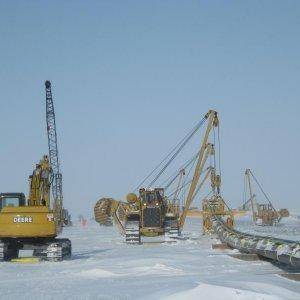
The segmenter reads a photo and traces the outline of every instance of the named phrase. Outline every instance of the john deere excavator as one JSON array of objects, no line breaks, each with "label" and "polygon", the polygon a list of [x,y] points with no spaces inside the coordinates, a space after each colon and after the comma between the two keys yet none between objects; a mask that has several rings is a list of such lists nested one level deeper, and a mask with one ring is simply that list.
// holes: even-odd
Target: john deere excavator
[{"label": "john deere excavator", "polygon": [[[164,235],[173,238],[178,237],[184,225],[188,211],[197,194],[205,182],[210,178],[213,196],[203,202],[203,223],[204,233],[208,233],[212,231],[212,217],[216,214],[221,217],[227,217],[228,224],[233,227],[233,214],[227,206],[220,194],[221,176],[216,174],[216,166],[204,167],[209,158],[215,161],[215,152],[214,145],[209,142],[210,132],[220,125],[216,111],[210,110],[200,122],[193,129],[174,149],[166,158],[169,158],[165,164],[151,182],[147,188],[141,187],[155,170],[150,173],[139,185],[139,196],[134,193],[127,194],[127,202],[118,201],[111,198],[102,198],[96,204],[94,209],[95,215],[95,220],[102,225],[110,225],[114,222],[125,237],[127,243],[141,243],[141,236],[153,236]],[[180,168],[179,172],[171,181],[173,184],[178,177],[179,179],[173,198],[165,196],[165,188],[151,188],[166,169],[195,133],[206,121],[207,123],[205,132],[200,149],[188,164],[195,164],[194,174],[191,180],[187,196],[184,200],[182,210],[178,201],[178,192],[183,184],[182,178],[185,173],[184,168]],[[204,172],[205,174],[204,178],[199,179]]]},{"label": "john deere excavator", "polygon": [[[32,174],[29,178],[29,195],[27,200],[23,193],[4,193],[0,194],[0,261],[11,260],[18,260],[20,250],[31,250],[33,258],[42,259],[53,261],[58,261],[71,256],[71,240],[63,238],[57,238],[57,234],[61,233],[64,220],[63,211],[62,182],[62,177],[59,166],[56,129],[54,109],[50,81],[45,81],[46,93],[46,113],[48,138],[49,156],[45,155],[36,166]],[[53,204],[50,200],[50,192],[52,186]]]}]

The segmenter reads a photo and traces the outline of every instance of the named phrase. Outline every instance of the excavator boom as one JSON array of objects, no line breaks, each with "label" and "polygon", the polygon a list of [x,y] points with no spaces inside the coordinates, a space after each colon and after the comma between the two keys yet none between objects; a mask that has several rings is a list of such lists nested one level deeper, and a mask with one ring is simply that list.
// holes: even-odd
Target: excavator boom
[{"label": "excavator boom", "polygon": [[[29,178],[29,191],[28,202],[23,193],[6,193],[0,194],[0,261],[6,260],[17,259],[20,250],[32,250],[35,258],[58,261],[71,256],[71,240],[55,238],[61,232],[63,219],[62,216],[62,178],[59,167],[54,109],[51,90],[51,83],[46,80],[46,105],[47,127],[49,151],[49,157],[45,154],[36,166],[32,174]],[[50,198],[51,183],[54,199],[53,208],[51,207]]]}]

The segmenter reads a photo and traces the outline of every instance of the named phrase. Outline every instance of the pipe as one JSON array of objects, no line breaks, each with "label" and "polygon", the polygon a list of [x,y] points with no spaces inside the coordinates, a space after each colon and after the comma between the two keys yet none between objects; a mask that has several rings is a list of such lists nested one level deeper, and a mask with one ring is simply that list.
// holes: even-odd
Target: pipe
[{"label": "pipe", "polygon": [[213,223],[213,227],[222,242],[225,243],[232,248],[238,249],[240,252],[254,254],[270,259],[273,261],[286,265],[293,268],[300,268],[300,241],[293,241],[275,238],[268,236],[260,236],[243,233],[239,231],[228,228],[223,220],[216,216],[212,216]]}]

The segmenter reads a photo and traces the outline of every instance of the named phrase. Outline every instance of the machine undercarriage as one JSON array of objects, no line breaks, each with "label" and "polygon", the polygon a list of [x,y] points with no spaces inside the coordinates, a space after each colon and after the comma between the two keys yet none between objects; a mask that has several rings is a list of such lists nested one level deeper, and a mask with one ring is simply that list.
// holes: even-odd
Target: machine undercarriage
[{"label": "machine undercarriage", "polygon": [[71,240],[62,238],[44,239],[45,238],[39,239],[13,239],[10,238],[6,239],[0,239],[0,261],[10,261],[20,257],[19,252],[25,250],[31,252],[31,257],[38,258],[42,260],[53,261],[61,261],[70,258],[72,250],[71,245]]},{"label": "machine undercarriage", "polygon": [[[139,191],[139,194],[131,193],[127,195],[127,202],[118,201],[111,198],[103,198],[98,201],[95,206],[95,220],[101,225],[110,225],[110,219],[116,225],[124,236],[127,243],[133,243],[137,244],[141,242],[141,236],[151,237],[160,236],[165,236],[166,240],[179,237],[184,226],[187,214],[192,204],[205,182],[210,180],[213,197],[209,201],[210,204],[217,203],[218,215],[222,217],[227,217],[229,226],[233,227],[233,215],[231,211],[227,206],[222,198],[220,193],[221,177],[218,173],[216,164],[215,145],[210,142],[210,136],[212,131],[214,140],[216,136],[215,131],[219,132],[219,122],[217,112],[210,110],[198,124],[193,129],[166,157],[159,165],[161,169],[156,168],[148,175],[134,191]],[[153,186],[184,147],[197,131],[206,121],[207,125],[199,150],[174,174],[167,178],[166,185],[158,188]],[[212,215],[211,211],[206,209],[204,204],[202,213],[204,233],[209,233],[213,231],[212,224]],[[165,193],[169,188],[176,185],[175,191],[166,196]],[[189,180],[183,180],[183,176],[186,174],[193,174]],[[147,188],[141,187],[147,180],[150,181]],[[185,193],[181,192],[188,186]],[[181,195],[181,203],[178,195]],[[124,212],[121,217],[120,211]],[[211,162],[207,168],[208,161]]]},{"label": "machine undercarriage", "polygon": [[[63,226],[71,225],[69,213],[63,207],[62,182],[62,176],[58,156],[58,151],[54,108],[50,81],[45,81],[46,95],[46,112],[48,147],[48,155],[44,155],[34,169],[32,173],[29,177],[29,194],[27,200],[23,193],[0,193],[0,261],[6,261],[18,258],[21,251],[31,252],[32,257],[45,260],[60,261],[71,256],[71,240],[64,238],[56,238],[62,231]],[[53,199],[51,200],[51,187]]]}]

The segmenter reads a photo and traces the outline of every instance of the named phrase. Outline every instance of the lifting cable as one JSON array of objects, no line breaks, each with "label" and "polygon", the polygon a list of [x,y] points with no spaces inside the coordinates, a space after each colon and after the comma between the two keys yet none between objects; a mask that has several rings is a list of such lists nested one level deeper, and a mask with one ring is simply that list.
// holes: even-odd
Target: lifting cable
[{"label": "lifting cable", "polygon": [[[192,199],[193,199],[191,203],[194,202],[195,198],[200,191],[200,187],[207,181],[207,178],[205,182],[205,177],[201,180],[203,181],[199,181],[196,188]],[[209,172],[211,172],[211,166],[209,166],[204,170],[202,171],[201,176],[202,174],[207,172],[208,173],[204,176],[208,175]],[[211,188],[211,190],[207,196],[204,197],[208,197],[212,192],[213,194],[213,190]]]},{"label": "lifting cable", "polygon": [[[192,179],[190,179],[190,180],[184,183],[178,190],[179,192],[190,183],[192,182]],[[171,198],[176,192],[176,189],[174,192],[174,190],[170,193],[172,194],[167,195],[167,198]]]},{"label": "lifting cable", "polygon": [[[178,190],[179,191],[180,191],[190,183],[192,182],[192,179],[189,180],[182,185]],[[174,191],[174,190],[170,193],[172,194],[170,194],[166,197],[169,198],[175,194],[177,189]],[[210,166],[208,167],[202,171],[200,175],[204,174],[209,168],[210,170]]]},{"label": "lifting cable", "polygon": [[222,179],[221,159],[221,144],[220,139],[221,141],[220,136],[220,127],[218,124],[218,130],[217,134],[218,142],[218,157],[219,163],[218,161],[219,165],[219,174]]},{"label": "lifting cable", "polygon": [[206,118],[204,117],[199,124],[188,136],[183,142],[177,150],[168,161],[161,170],[155,177],[151,182],[148,187],[151,187],[163,173],[166,169],[176,157],[181,151],[184,147],[198,130],[203,124],[205,122]]},{"label": "lifting cable", "polygon": [[[175,181],[180,175],[181,173],[181,171],[177,172],[176,170],[177,173],[164,187],[165,192]],[[160,185],[161,186],[164,184]]]},{"label": "lifting cable", "polygon": [[[196,160],[194,160],[192,165],[188,172],[186,178],[185,176],[185,181],[183,183],[183,188],[187,186],[188,184],[192,182],[193,179],[189,180],[186,184],[186,181],[189,176],[189,175],[191,172],[195,164]],[[186,196],[186,191],[187,189],[186,188],[184,189],[183,206],[185,206]],[[200,176],[204,173],[209,169],[211,168],[211,163],[206,169],[202,170],[202,173],[201,171]],[[201,151],[197,152],[200,153],[200,152]],[[196,196],[195,194],[194,197]]]},{"label": "lifting cable", "polygon": [[[151,177],[155,171],[157,171],[160,166],[172,155],[172,156],[168,161],[166,164],[155,178],[150,184],[149,187],[155,183],[156,181],[168,166],[184,147],[187,143],[200,128],[206,120],[205,116],[195,127],[182,139],[176,144],[176,145],[160,163],[146,176],[134,190],[134,192],[138,190],[145,182],[145,181]],[[173,152],[177,149],[175,153]],[[174,153],[173,155],[171,154]]]},{"label": "lifting cable", "polygon": [[250,172],[253,178],[261,191],[264,195],[267,200],[275,212],[276,212],[276,210],[273,205],[270,199],[264,191],[262,187],[254,175],[250,169]]},{"label": "lifting cable", "polygon": [[[192,178],[187,184],[186,181],[187,181],[192,170],[192,168],[193,170],[196,162],[196,158],[194,161],[193,159],[193,162],[187,173],[187,175],[186,175],[182,184],[183,187],[186,187],[188,183],[192,182]],[[184,191],[184,196],[183,203],[184,201],[183,205],[185,205],[186,195],[187,188],[185,188]],[[199,155],[195,156],[198,157],[198,156]],[[199,152],[200,154],[200,151]]]},{"label": "lifting cable", "polygon": [[[214,162],[213,166],[216,171],[217,171],[216,159],[215,150],[216,140],[215,127],[213,127],[213,145],[214,149],[213,156],[213,162]],[[210,164],[211,162],[211,154],[210,156]]]},{"label": "lifting cable", "polygon": [[196,159],[199,154],[200,151],[199,151],[194,155],[179,168],[180,169],[175,171],[177,172],[175,172],[160,184],[160,186],[164,186],[164,188],[165,190],[169,188],[174,181],[179,177],[182,170],[184,170],[189,167],[191,163],[193,163],[195,159]]},{"label": "lifting cable", "polygon": [[248,201],[247,198],[247,186],[246,175],[244,176],[244,180],[243,195],[243,204],[242,208],[245,207],[246,209],[246,205]]}]

